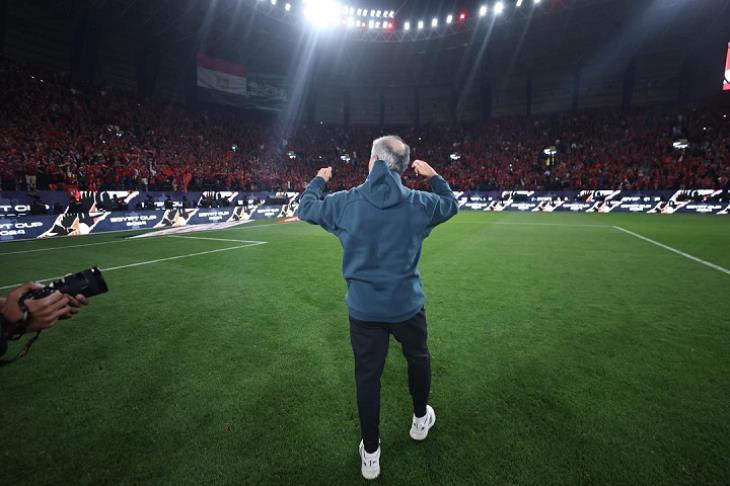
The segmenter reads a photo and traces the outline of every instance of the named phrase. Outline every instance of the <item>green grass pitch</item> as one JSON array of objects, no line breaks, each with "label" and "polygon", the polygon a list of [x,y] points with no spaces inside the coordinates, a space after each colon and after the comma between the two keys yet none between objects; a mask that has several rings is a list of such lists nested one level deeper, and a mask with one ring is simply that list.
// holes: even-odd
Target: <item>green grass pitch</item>
[{"label": "green grass pitch", "polygon": [[[727,484],[730,479],[730,275],[613,228],[619,226],[723,268],[730,269],[730,219],[716,216],[477,213],[461,213],[426,239],[420,269],[426,286],[433,379],[431,400],[439,419],[426,443],[414,444],[408,436],[411,414],[404,360],[394,340],[383,379],[381,484],[607,484]],[[108,294],[97,297],[81,315],[43,334],[26,359],[0,370],[0,484],[360,484],[357,413],[339,242],[320,228],[302,223],[281,225],[262,221],[229,230],[188,235],[207,239],[159,238],[124,240],[130,233],[0,244],[0,286],[58,275],[96,265],[107,269]],[[249,244],[228,240],[260,241],[264,244],[135,266],[128,265]]]}]

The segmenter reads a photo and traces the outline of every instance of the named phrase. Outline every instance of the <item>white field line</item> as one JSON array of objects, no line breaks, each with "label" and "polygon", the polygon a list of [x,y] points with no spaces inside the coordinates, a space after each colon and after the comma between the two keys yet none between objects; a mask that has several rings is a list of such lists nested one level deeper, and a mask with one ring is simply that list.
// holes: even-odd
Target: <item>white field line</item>
[{"label": "white field line", "polygon": [[255,225],[250,226],[236,227],[227,228],[219,230],[205,230],[200,232],[211,231],[224,231],[245,230],[250,230],[268,227],[275,226],[283,226],[281,227],[289,226],[293,224],[299,224],[297,223],[271,223],[267,224]]},{"label": "white field line", "polygon": [[220,241],[235,242],[257,243],[261,243],[263,242],[248,240],[227,239],[223,238],[201,237],[190,236],[176,235],[163,235],[163,237],[170,238],[178,238],[200,240]]},{"label": "white field line", "polygon": [[[144,241],[144,238],[140,238],[134,239],[130,238],[126,238],[122,240],[118,240],[102,242],[60,246],[45,248],[41,248],[29,250],[22,250],[7,252],[0,252],[0,257],[7,255],[13,255],[40,252],[59,250],[63,250],[69,248],[73,248],[93,246],[127,242],[134,241]],[[286,226],[289,224],[272,223],[274,224],[267,224],[243,227],[237,227],[220,230],[208,230],[200,231],[200,233],[215,231],[246,230],[272,226]],[[48,241],[46,240],[32,239],[34,240],[16,240],[15,243],[21,243],[35,241]],[[97,236],[111,232],[105,232],[92,235],[83,235],[86,236]],[[243,240],[229,240],[221,239],[221,241],[245,241]],[[136,231],[134,230],[121,230],[124,231]]]},{"label": "white field line", "polygon": [[[180,259],[209,254],[227,251],[266,244],[268,242],[258,241],[251,241],[244,245],[240,245],[236,246],[199,252],[151,260],[100,269],[104,272],[107,272],[117,270],[135,267]],[[16,287],[23,284],[21,283],[14,284],[2,286],[1,285],[0,290]],[[40,282],[55,280],[62,277],[62,276],[43,278]]]},{"label": "white field line", "polygon": [[652,244],[696,262],[723,273],[730,275],[730,270],[723,267],[699,258],[649,238],[619,226],[613,226],[613,228],[617,230]]}]

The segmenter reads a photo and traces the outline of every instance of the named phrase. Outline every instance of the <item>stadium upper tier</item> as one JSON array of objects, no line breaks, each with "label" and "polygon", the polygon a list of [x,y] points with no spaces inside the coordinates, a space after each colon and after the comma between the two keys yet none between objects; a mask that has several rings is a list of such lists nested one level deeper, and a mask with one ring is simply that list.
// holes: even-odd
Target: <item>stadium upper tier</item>
[{"label": "stadium upper tier", "polygon": [[[37,189],[61,189],[69,184],[88,190],[115,189],[195,190],[203,189],[266,190],[301,190],[320,166],[332,165],[335,170],[330,189],[344,189],[361,183],[367,170],[371,140],[384,133],[398,133],[412,146],[412,157],[427,160],[459,190],[576,189],[640,189],[729,188],[730,179],[730,110],[714,104],[691,109],[656,108],[628,111],[604,110],[582,111],[542,117],[498,118],[484,124],[383,127],[300,125],[287,141],[279,136],[276,124],[248,119],[241,113],[211,107],[205,111],[192,111],[181,106],[141,101],[129,93],[72,85],[65,75],[43,72],[6,60],[0,60],[0,100],[4,113],[0,120],[0,185],[5,190],[32,189],[28,176],[35,176]],[[413,186],[424,183],[406,173],[406,183]]]}]

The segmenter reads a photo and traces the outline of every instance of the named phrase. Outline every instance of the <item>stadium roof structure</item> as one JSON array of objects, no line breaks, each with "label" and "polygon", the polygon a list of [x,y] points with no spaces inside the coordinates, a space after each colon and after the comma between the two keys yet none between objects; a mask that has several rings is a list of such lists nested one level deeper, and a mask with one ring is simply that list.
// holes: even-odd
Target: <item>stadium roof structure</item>
[{"label": "stadium roof structure", "polygon": [[[492,12],[499,0],[365,0],[341,1],[338,5],[356,9],[368,7],[394,13],[392,30],[361,28],[334,25],[327,29],[317,29],[308,22],[303,12],[305,0],[114,0],[80,2],[60,0],[55,7],[72,11],[89,8],[105,11],[106,16],[144,33],[140,42],[162,42],[166,45],[185,44],[221,57],[243,63],[252,70],[285,74],[302,51],[302,46],[316,37],[316,52],[313,60],[319,77],[347,84],[378,85],[438,84],[459,74],[467,66],[473,71],[499,73],[530,70],[541,75],[572,70],[579,66],[619,63],[626,65],[639,50],[648,47],[655,53],[682,62],[699,43],[718,42],[722,49],[727,45],[726,19],[730,16],[730,0],[541,0],[538,5],[532,0],[502,0],[505,9],[498,17]],[[480,8],[487,7],[487,15],[480,17]],[[411,22],[411,30],[403,29],[405,21]],[[416,23],[424,20],[424,28],[419,30]],[[429,23],[435,18],[439,19],[436,28]],[[451,24],[445,23],[448,15],[453,15]]]}]

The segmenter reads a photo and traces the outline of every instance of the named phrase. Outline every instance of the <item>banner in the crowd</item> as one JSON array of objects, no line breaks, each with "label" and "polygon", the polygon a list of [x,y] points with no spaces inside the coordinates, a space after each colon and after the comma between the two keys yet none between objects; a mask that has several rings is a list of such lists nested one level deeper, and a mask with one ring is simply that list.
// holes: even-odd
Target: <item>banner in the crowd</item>
[{"label": "banner in the crowd", "polygon": [[265,111],[280,111],[284,109],[288,99],[288,92],[286,86],[286,78],[282,76],[272,75],[253,72],[249,75],[247,89],[247,108],[255,109]]},{"label": "banner in the crowd", "polygon": [[248,72],[242,65],[201,53],[197,53],[197,85],[200,89],[201,98],[205,101],[251,109],[271,111],[279,111],[283,109],[288,97],[286,86],[286,78],[282,76],[252,72]]},{"label": "banner in the crowd", "polygon": [[200,87],[225,93],[231,95],[244,97],[247,96],[247,85],[246,74],[243,66],[241,65],[207,55],[202,53],[197,53],[197,85]]},{"label": "banner in the crowd", "polygon": [[[57,214],[23,215],[26,193],[3,193],[0,199],[0,241],[82,235],[116,231],[175,228],[205,224],[228,224],[262,218],[293,218],[297,214],[299,192],[258,193],[226,192],[163,193],[159,192],[141,193],[134,191],[79,192],[63,208],[56,192],[40,192],[35,195],[45,206],[60,209]],[[698,189],[674,191],[626,191],[614,190],[454,192],[461,210],[498,212],[505,211],[542,212],[644,213],[665,214],[682,213],[730,215],[730,190]]]}]

